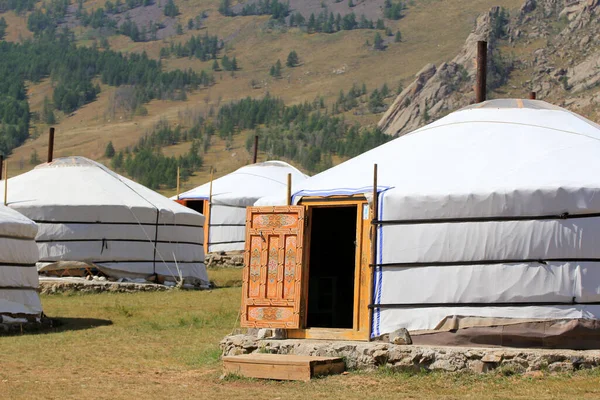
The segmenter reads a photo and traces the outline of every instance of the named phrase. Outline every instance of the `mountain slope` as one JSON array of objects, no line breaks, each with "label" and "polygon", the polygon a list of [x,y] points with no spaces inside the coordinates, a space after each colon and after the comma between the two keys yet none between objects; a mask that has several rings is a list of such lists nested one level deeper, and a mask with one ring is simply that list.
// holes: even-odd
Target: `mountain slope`
[{"label": "mountain slope", "polygon": [[[58,114],[56,156],[77,154],[108,162],[103,155],[107,142],[112,141],[117,150],[133,146],[162,119],[173,125],[187,125],[185,114],[209,115],[211,108],[215,110],[230,101],[246,97],[263,97],[267,92],[283,99],[286,104],[296,104],[322,96],[329,110],[337,100],[341,90],[347,93],[354,83],[359,87],[364,83],[370,92],[386,83],[393,92],[400,82],[407,87],[416,72],[428,63],[439,64],[454,58],[474,25],[476,17],[494,5],[500,5],[514,11],[522,4],[517,0],[492,1],[486,0],[462,1],[424,0],[409,4],[404,17],[398,21],[384,20],[392,32],[402,31],[402,42],[395,44],[391,38],[386,40],[387,48],[383,51],[375,50],[364,42],[372,43],[376,30],[364,29],[331,33],[308,33],[305,29],[273,27],[268,16],[248,16],[224,17],[217,12],[219,1],[195,1],[175,2],[181,11],[176,20],[184,26],[183,34],[156,41],[134,42],[122,35],[110,35],[108,39],[111,49],[129,52],[145,52],[158,60],[161,48],[186,41],[193,35],[209,33],[223,39],[224,47],[219,56],[220,63],[223,56],[236,57],[241,69],[232,73],[224,71],[215,72],[216,83],[212,87],[189,93],[185,101],[154,100],[146,105],[147,115],[122,115],[110,119],[108,111],[115,87],[104,86],[97,100],[68,115]],[[211,165],[219,162],[217,175],[224,174],[249,161],[244,136],[253,132],[241,132],[229,146],[217,137],[205,156],[205,164],[183,187],[189,187],[207,179]],[[31,132],[34,137],[15,150],[9,159],[9,175],[20,174],[33,166],[28,161],[34,149],[43,160],[46,150],[46,124],[35,123]],[[368,95],[360,99],[359,106],[342,113],[346,119],[367,126],[376,124],[382,115],[367,110]],[[165,69],[191,68],[196,71],[209,70],[213,62],[194,59],[170,57],[162,61]],[[29,84],[31,111],[41,112],[44,94],[52,98],[52,81]],[[278,59],[284,63],[291,49],[299,54],[300,65],[294,68],[284,67],[281,80],[270,77],[269,70]],[[74,30],[80,45],[99,44],[101,36],[96,30],[79,27]],[[23,18],[8,12],[8,40],[20,40],[16,32],[23,31]],[[362,8],[371,19],[380,16],[380,2],[362,1],[353,8],[356,13]],[[203,12],[207,14],[200,30],[187,30],[186,22]],[[163,148],[163,153],[176,155],[187,152],[191,142]],[[104,5],[98,1],[83,2],[88,12]],[[333,9],[336,3],[332,0],[323,2]],[[270,157],[267,151],[260,157]],[[310,6],[320,7],[321,2]]]}]

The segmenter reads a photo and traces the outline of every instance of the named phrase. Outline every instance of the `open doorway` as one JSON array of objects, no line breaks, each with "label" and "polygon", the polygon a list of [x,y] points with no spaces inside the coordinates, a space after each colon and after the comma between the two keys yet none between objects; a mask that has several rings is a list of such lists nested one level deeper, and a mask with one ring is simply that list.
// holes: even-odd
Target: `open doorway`
[{"label": "open doorway", "polygon": [[204,214],[204,200],[186,200],[185,205],[186,206],[191,209],[198,212],[199,213]]},{"label": "open doorway", "polygon": [[318,207],[312,208],[311,219],[308,292],[307,327],[330,328],[353,328],[354,298],[357,225],[357,206]]}]

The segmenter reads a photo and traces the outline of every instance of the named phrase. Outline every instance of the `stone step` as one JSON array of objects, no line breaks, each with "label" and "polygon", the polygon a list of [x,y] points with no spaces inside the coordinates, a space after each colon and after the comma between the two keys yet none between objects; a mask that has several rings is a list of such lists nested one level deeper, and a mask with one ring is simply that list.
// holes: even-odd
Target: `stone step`
[{"label": "stone step", "polygon": [[326,375],[339,374],[345,371],[345,363],[340,357],[324,357],[291,355],[271,354],[256,353],[222,357],[225,374],[233,374],[245,377],[264,379],[309,381],[313,377]]}]

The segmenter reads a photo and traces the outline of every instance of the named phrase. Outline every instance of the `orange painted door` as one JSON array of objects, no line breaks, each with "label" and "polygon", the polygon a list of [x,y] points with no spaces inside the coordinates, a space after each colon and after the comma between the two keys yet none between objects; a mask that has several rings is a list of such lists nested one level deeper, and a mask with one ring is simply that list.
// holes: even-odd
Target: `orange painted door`
[{"label": "orange painted door", "polygon": [[302,295],[303,270],[302,266],[304,221],[304,206],[283,206],[279,207],[247,207],[245,254],[245,263],[243,273],[243,285],[241,319],[241,327],[263,327],[296,329],[301,327],[304,319],[304,309]]}]

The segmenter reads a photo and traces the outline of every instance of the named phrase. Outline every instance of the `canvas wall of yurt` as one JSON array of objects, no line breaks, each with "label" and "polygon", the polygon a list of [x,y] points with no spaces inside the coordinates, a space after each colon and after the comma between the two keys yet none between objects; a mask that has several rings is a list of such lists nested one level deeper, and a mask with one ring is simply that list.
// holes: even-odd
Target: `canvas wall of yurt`
[{"label": "canvas wall of yurt", "polygon": [[36,262],[38,261],[38,250],[35,242],[35,238],[38,228],[35,223],[17,212],[0,204],[0,326],[8,327],[13,324],[23,324],[40,322],[42,311],[40,299],[37,291],[39,284]]},{"label": "canvas wall of yurt", "polygon": [[288,337],[373,339],[406,328],[416,343],[541,346],[579,348],[599,347],[600,306],[600,127],[583,117],[543,101],[510,99],[489,101],[466,108],[294,185],[291,207],[285,197],[260,199],[249,211],[241,318],[243,326],[288,328]]},{"label": "canvas wall of yurt", "polygon": [[201,287],[209,285],[204,262],[203,235],[204,216],[110,170],[101,164],[83,157],[64,157],[42,164],[28,172],[10,179],[7,185],[8,206],[36,222],[39,227],[36,239],[40,257],[38,268],[40,272],[63,276],[76,272],[97,270],[111,278],[126,280],[177,281]]},{"label": "canvas wall of yurt", "polygon": [[233,172],[174,197],[173,199],[204,214],[207,218],[206,241],[205,245],[208,253],[217,253],[222,252],[230,254],[242,252],[244,248],[246,217],[246,207],[254,204],[259,198],[270,195],[279,195],[286,192],[289,173],[293,182],[300,182],[308,177],[294,167],[282,161],[269,161],[245,166]]}]

